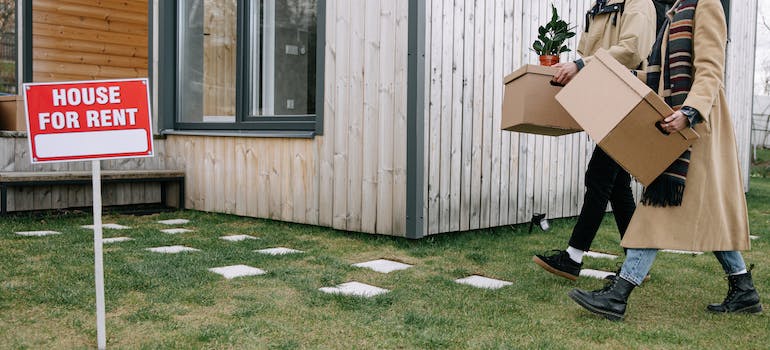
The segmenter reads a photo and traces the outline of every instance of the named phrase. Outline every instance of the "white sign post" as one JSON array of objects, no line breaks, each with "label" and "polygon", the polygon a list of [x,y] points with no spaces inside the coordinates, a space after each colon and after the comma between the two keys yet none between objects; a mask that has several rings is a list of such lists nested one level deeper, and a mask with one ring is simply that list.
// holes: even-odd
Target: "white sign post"
[{"label": "white sign post", "polygon": [[96,294],[96,310],[97,332],[97,341],[98,349],[106,349],[106,324],[104,288],[103,260],[102,221],[101,175],[100,160],[92,160],[92,181],[93,201],[94,231],[95,286]]},{"label": "white sign post", "polygon": [[95,282],[96,301],[97,345],[100,350],[106,348],[106,327],[102,232],[101,159],[144,157],[153,157],[152,132],[149,103],[148,79],[142,79],[49,83],[24,83],[24,92],[29,146],[32,163],[44,163],[92,160]]}]

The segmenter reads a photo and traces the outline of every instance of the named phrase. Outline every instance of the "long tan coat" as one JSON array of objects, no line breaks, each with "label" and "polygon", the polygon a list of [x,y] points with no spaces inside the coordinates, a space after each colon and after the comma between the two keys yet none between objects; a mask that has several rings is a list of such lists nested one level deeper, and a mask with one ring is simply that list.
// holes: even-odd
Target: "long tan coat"
[{"label": "long tan coat", "polygon": [[[612,24],[616,14],[604,14],[595,16],[589,23],[589,31],[581,35],[577,51],[587,65],[594,54],[601,48],[605,49],[618,61],[630,69],[636,69],[648,56],[655,39],[656,13],[652,0],[626,0],[624,13],[618,15],[616,24]],[[623,0],[609,0],[607,6],[623,3]]]},{"label": "long tan coat", "polygon": [[[750,248],[747,210],[737,155],[737,148],[723,84],[727,31],[723,9],[719,0],[700,0],[696,8],[693,33],[694,75],[693,86],[684,104],[698,110],[705,122],[696,125],[695,129],[701,136],[693,145],[682,206],[659,208],[641,205],[636,210],[621,245],[628,248],[659,248],[695,251],[718,251],[745,250]],[[659,92],[662,96],[669,92],[661,86]],[[662,62],[666,65],[667,59],[664,53]]]}]

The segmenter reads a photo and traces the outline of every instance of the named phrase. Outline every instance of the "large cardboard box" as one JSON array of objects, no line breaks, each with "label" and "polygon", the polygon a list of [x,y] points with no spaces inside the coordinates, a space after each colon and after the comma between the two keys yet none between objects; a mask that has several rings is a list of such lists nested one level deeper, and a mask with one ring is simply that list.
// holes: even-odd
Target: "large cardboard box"
[{"label": "large cardboard box", "polygon": [[677,133],[666,135],[657,128],[656,123],[671,115],[673,111],[660,96],[655,93],[603,49],[595,54],[593,60],[580,71],[570,83],[557,94],[556,99],[573,117],[599,146],[642,184],[646,187],[658,176],[700,136],[693,130],[688,127]]},{"label": "large cardboard box", "polygon": [[504,80],[505,85],[502,115],[501,129],[511,131],[556,136],[582,131],[580,126],[555,99],[555,96],[562,88],[549,84],[556,71],[556,68],[534,65],[526,65],[507,76]]},{"label": "large cardboard box", "polygon": [[24,110],[23,97],[15,95],[9,95],[5,96],[0,96],[0,130],[19,131],[26,131],[26,123]]}]

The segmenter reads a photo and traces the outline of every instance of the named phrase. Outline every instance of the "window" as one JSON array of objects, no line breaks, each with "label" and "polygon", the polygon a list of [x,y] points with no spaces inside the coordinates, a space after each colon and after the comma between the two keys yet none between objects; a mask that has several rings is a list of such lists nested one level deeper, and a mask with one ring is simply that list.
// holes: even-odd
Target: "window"
[{"label": "window", "polygon": [[18,79],[17,78],[17,62],[18,58],[17,51],[16,22],[16,0],[0,0],[0,95],[7,94],[17,94]]},{"label": "window", "polygon": [[318,40],[319,36],[318,14],[324,0],[183,0],[178,4],[177,119],[174,128],[182,130],[258,130],[319,132],[318,99],[320,85],[316,78],[319,62]]}]

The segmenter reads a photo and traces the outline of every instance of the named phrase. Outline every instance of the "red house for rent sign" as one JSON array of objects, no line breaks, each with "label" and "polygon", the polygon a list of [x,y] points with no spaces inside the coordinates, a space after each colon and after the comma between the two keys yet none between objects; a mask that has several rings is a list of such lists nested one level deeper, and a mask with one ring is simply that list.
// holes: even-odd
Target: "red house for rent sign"
[{"label": "red house for rent sign", "polygon": [[153,153],[152,133],[149,103],[148,82],[145,78],[120,80],[55,83],[34,83],[24,84],[28,137],[31,153],[32,163],[54,162],[135,157],[151,157]]}]

